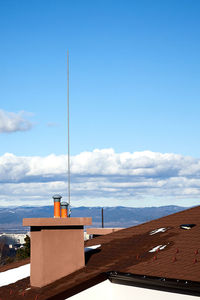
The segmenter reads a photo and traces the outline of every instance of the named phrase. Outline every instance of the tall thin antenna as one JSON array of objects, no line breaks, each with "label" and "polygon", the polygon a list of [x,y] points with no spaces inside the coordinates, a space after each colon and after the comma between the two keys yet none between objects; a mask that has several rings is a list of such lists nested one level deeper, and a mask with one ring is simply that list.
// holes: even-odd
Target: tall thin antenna
[{"label": "tall thin antenna", "polygon": [[69,52],[67,49],[67,112],[68,118],[67,116],[68,122],[68,195],[69,211],[69,216],[71,215],[71,211],[70,198],[70,138],[69,121]]}]

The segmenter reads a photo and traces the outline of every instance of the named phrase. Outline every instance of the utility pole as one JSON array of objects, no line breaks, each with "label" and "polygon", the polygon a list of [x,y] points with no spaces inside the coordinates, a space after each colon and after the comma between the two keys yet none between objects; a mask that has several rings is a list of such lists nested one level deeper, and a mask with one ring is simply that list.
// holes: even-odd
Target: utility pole
[{"label": "utility pole", "polygon": [[101,211],[102,217],[102,228],[104,228],[104,220],[103,207]]}]

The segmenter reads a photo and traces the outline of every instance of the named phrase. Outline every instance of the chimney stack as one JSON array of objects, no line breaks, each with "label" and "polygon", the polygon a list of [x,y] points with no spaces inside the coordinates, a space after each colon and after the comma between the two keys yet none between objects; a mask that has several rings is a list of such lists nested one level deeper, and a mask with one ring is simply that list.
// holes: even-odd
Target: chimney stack
[{"label": "chimney stack", "polygon": [[67,218],[68,216],[68,205],[70,205],[66,202],[62,202],[61,205],[61,218]]},{"label": "chimney stack", "polygon": [[60,218],[60,203],[62,196],[60,195],[55,195],[53,196],[54,204],[54,218]]},{"label": "chimney stack", "polygon": [[[62,196],[58,195],[53,195],[54,205],[54,218],[23,218],[23,226],[30,226],[31,248],[31,263],[30,282],[32,287],[43,287],[84,267],[85,266],[84,245],[84,225],[92,225],[92,218],[67,218],[67,213],[68,203],[64,202],[60,203]],[[55,253],[60,253],[58,254],[55,260]],[[60,215],[60,205],[61,207],[61,218]]]},{"label": "chimney stack", "polygon": [[[84,267],[85,267],[84,244],[84,225],[91,225],[93,219],[89,218],[23,218],[23,226],[30,226],[31,246],[31,259],[30,282],[31,286],[39,288],[43,287]],[[55,259],[56,252],[58,254]]]}]

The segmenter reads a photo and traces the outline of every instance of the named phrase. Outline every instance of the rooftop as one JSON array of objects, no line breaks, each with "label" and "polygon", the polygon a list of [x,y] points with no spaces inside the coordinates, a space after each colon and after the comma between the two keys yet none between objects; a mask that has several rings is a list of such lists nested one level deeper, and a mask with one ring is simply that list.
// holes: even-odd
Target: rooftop
[{"label": "rooftop", "polygon": [[[158,277],[168,279],[173,279],[196,283],[200,286],[200,206],[155,220],[136,226],[118,231],[89,240],[85,242],[85,247],[93,246],[99,244],[102,246],[91,252],[87,252],[86,257],[86,266],[79,270],[41,289],[29,288],[29,278],[25,278],[15,283],[0,288],[0,296],[3,299],[27,299],[32,300],[38,295],[38,300],[47,299],[65,299],[84,289],[104,280],[108,277],[108,273],[112,271],[122,274],[127,274],[140,275],[148,277]],[[183,229],[179,227],[183,224],[196,224],[190,229]],[[0,268],[0,272],[6,269]]]}]

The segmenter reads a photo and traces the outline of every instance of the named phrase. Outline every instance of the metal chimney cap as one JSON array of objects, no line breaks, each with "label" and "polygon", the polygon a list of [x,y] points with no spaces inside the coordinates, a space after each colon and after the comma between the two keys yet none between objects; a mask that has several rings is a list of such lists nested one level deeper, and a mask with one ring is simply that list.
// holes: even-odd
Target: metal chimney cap
[{"label": "metal chimney cap", "polygon": [[67,202],[61,202],[61,208],[66,208],[67,209],[69,205]]},{"label": "metal chimney cap", "polygon": [[60,202],[60,201],[62,197],[61,195],[57,194],[52,197],[53,198],[55,202]]}]

